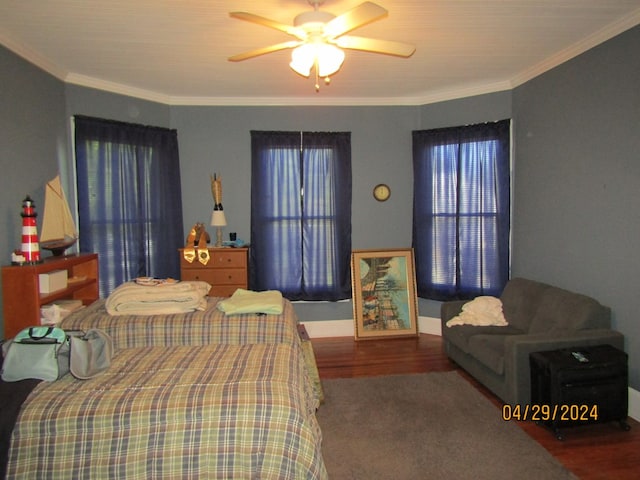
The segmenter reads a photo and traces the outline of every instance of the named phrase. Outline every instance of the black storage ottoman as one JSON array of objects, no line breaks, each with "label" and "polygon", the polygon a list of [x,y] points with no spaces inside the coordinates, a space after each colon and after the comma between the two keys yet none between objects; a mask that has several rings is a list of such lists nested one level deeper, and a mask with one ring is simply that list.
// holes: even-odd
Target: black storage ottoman
[{"label": "black storage ottoman", "polygon": [[626,353],[609,345],[596,345],[530,353],[531,384],[531,410],[538,415],[533,419],[552,428],[558,439],[563,440],[559,427],[601,422],[617,421],[626,431],[631,427],[626,423],[628,411],[628,370]]}]

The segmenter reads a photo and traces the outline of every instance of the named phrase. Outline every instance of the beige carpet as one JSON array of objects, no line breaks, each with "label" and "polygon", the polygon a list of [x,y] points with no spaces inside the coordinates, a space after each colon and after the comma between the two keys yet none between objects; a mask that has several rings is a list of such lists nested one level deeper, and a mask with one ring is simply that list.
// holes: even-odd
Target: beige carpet
[{"label": "beige carpet", "polygon": [[542,447],[513,423],[502,421],[500,410],[455,372],[423,374],[323,380],[325,402],[318,410],[317,417],[323,432],[323,454],[329,475],[332,480],[353,479],[364,480],[387,479],[391,480],[418,479],[491,479],[528,480],[577,479]]}]

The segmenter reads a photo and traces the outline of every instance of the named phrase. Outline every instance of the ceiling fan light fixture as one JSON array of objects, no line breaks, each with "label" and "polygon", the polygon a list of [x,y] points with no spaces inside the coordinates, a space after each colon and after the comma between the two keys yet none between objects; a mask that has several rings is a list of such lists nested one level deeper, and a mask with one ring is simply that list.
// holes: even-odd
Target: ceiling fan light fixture
[{"label": "ceiling fan light fixture", "polygon": [[308,77],[315,62],[315,50],[311,44],[304,44],[292,50],[290,66],[295,72],[303,76]]},{"label": "ceiling fan light fixture", "polygon": [[343,50],[333,45],[324,43],[317,45],[317,63],[318,73],[320,77],[328,77],[338,71],[341,67],[345,59],[345,54]]},{"label": "ceiling fan light fixture", "polygon": [[410,57],[415,52],[415,46],[399,42],[347,35],[351,31],[387,16],[389,11],[368,0],[338,16],[318,10],[325,0],[306,0],[314,7],[312,11],[304,12],[296,16],[292,26],[247,12],[231,12],[230,16],[262,25],[281,31],[296,38],[295,41],[284,42],[256,49],[229,57],[229,60],[235,62],[286,49],[293,49],[290,66],[296,73],[308,78],[311,74],[311,70],[315,68],[315,89],[319,91],[319,78],[323,77],[326,84],[330,82],[330,77],[340,69],[345,59],[344,49],[406,57]]},{"label": "ceiling fan light fixture", "polygon": [[339,47],[322,42],[316,42],[312,43],[307,43],[296,48],[292,52],[292,59],[289,66],[296,72],[308,78],[312,68],[316,65],[317,73],[320,77],[327,77],[337,72],[340,68],[345,58],[345,54]]}]

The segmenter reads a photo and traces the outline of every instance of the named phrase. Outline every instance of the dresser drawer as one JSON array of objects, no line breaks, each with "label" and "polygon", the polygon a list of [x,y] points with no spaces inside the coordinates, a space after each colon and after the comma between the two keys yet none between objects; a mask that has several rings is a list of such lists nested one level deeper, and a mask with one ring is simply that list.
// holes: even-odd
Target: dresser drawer
[{"label": "dresser drawer", "polygon": [[221,250],[215,249],[210,251],[210,263],[212,262],[214,268],[238,268],[247,269],[247,255],[246,250],[227,249]]},{"label": "dresser drawer", "polygon": [[218,270],[212,270],[210,273],[212,274],[211,277],[213,281],[213,285],[227,285],[234,284],[245,285],[247,280],[247,273],[245,269],[220,269]]},{"label": "dresser drawer", "polygon": [[203,281],[209,283],[212,287],[208,296],[225,297],[231,296],[238,288],[248,289],[248,248],[208,248],[210,258],[205,266],[196,259],[191,263],[187,262],[183,257],[184,249],[179,250],[180,257],[181,279],[185,281]]},{"label": "dresser drawer", "polygon": [[180,269],[196,269],[227,268],[236,268],[247,269],[247,254],[246,249],[214,249],[210,248],[209,251],[210,258],[206,265],[202,264],[196,257],[193,262],[189,263],[183,256],[184,249],[180,249]]},{"label": "dresser drawer", "polygon": [[204,281],[212,285],[241,285],[246,289],[247,275],[246,269],[199,269],[195,268],[193,269],[183,269],[181,275],[183,280],[197,280]]},{"label": "dresser drawer", "polygon": [[181,269],[181,281],[203,281],[209,283],[210,285],[214,284],[211,270],[194,268],[187,269]]}]

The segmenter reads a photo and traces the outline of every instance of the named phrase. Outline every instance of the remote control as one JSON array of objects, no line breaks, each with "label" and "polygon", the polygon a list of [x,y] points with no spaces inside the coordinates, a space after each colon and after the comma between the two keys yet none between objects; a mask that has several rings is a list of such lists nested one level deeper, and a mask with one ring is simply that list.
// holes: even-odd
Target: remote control
[{"label": "remote control", "polygon": [[572,356],[577,360],[582,363],[585,363],[589,361],[588,358],[581,353],[576,351],[574,351],[573,353],[572,351]]}]

